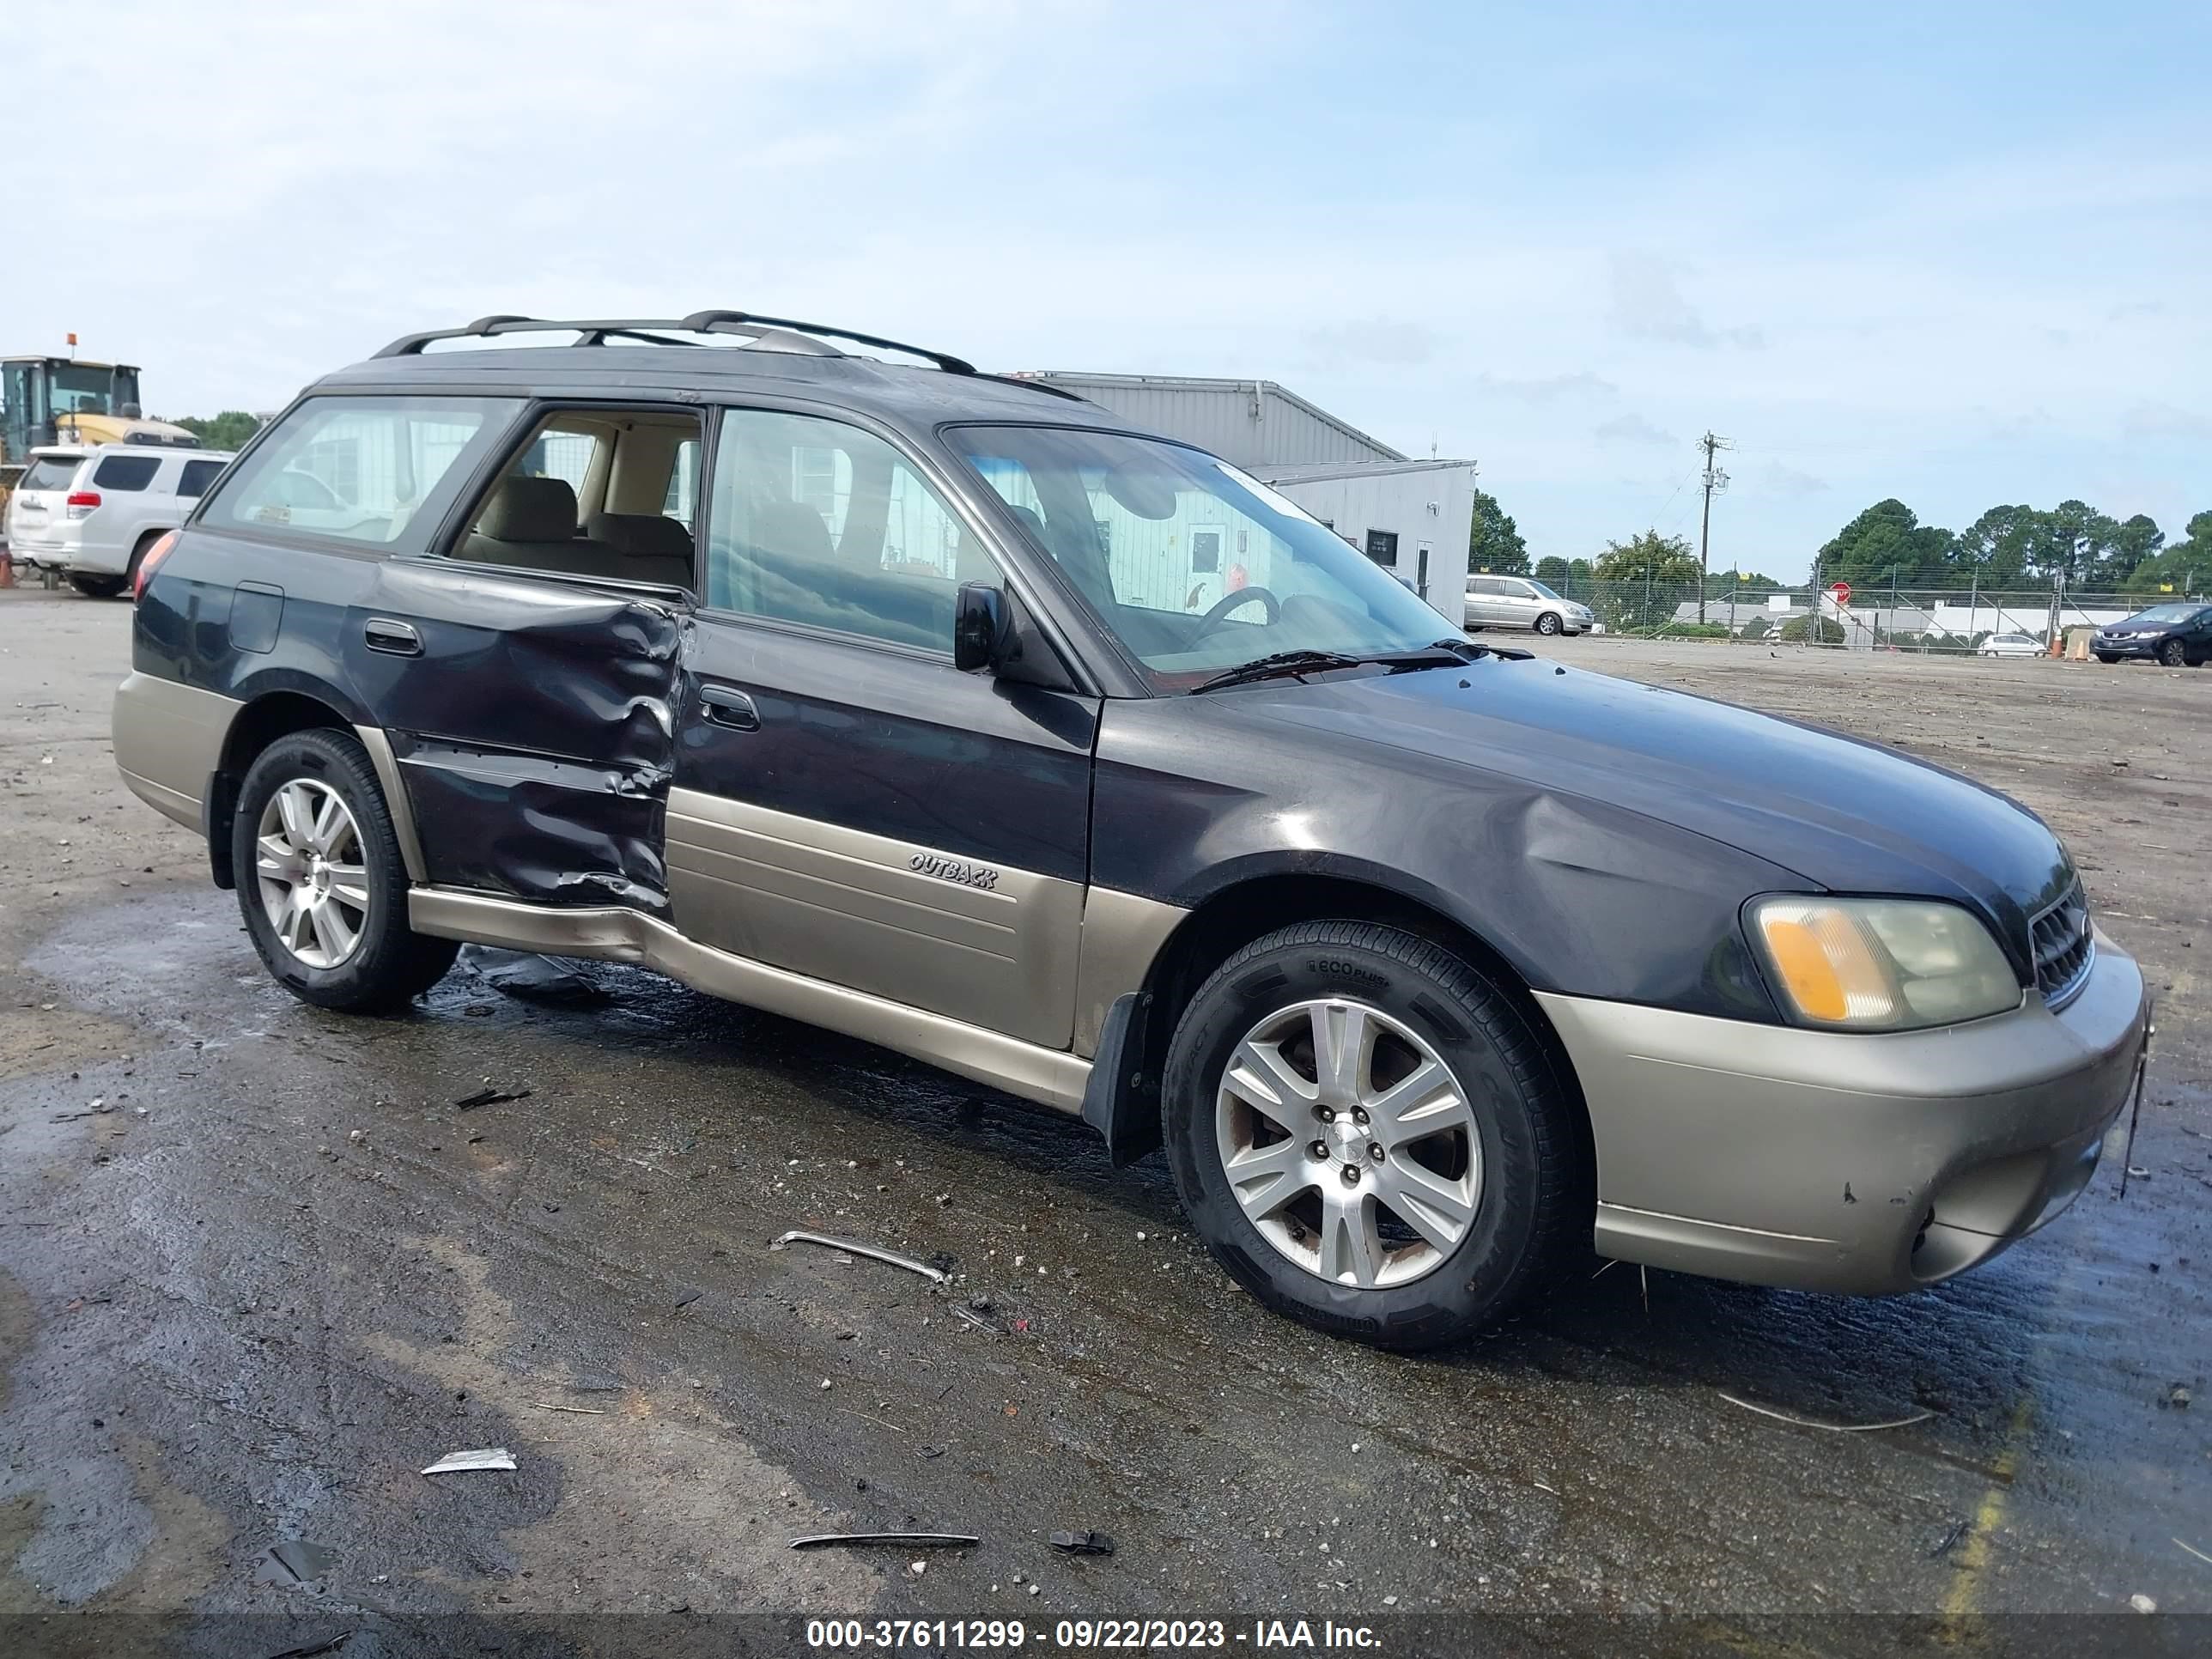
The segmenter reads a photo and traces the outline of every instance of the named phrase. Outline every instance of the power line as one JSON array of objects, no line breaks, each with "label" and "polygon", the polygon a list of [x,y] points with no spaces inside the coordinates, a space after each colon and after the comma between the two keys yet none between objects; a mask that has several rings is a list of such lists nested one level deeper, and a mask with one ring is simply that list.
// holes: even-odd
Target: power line
[{"label": "power line", "polygon": [[1717,436],[1709,429],[1698,441],[1705,454],[1703,475],[1704,500],[1700,544],[1700,585],[1698,604],[1698,623],[1704,624],[1706,614],[1706,591],[1709,566],[1710,517],[1712,495],[1717,491],[1724,491],[1729,482],[1728,475],[1716,465],[1717,452],[1734,447],[1729,441]]}]

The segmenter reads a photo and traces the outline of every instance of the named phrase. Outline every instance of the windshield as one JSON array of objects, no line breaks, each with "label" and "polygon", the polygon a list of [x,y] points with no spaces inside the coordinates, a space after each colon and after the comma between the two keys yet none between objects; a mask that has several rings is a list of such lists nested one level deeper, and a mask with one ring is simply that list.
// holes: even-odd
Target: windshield
[{"label": "windshield", "polygon": [[1543,582],[1531,579],[1523,579],[1528,580],[1528,586],[1534,589],[1541,596],[1565,603],[1564,598]]},{"label": "windshield", "polygon": [[2158,605],[2142,611],[2129,620],[2135,622],[2167,623],[2188,620],[2202,607],[2197,605],[2175,603]]},{"label": "windshield", "polygon": [[1284,652],[1310,651],[1358,656],[1419,649],[1459,631],[1423,601],[1285,497],[1223,461],[1176,444],[1097,432],[1055,428],[966,428],[947,434],[950,443],[1007,504],[1031,542],[1054,560],[1101,621],[1163,690],[1185,690],[1228,668]]},{"label": "windshield", "polygon": [[114,412],[111,404],[113,376],[107,368],[56,364],[50,375],[52,408],[55,413],[108,414]]}]

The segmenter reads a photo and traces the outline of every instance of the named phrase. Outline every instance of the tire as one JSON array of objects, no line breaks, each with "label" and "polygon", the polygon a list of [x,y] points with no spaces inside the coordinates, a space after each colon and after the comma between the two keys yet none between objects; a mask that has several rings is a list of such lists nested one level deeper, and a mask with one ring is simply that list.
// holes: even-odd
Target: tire
[{"label": "tire", "polygon": [[2114,656],[2104,653],[2094,653],[2099,662],[2109,665],[2117,662],[2118,659]]},{"label": "tire", "polygon": [[125,586],[135,591],[140,568],[147,553],[165,532],[155,531],[143,535],[134,547],[127,562],[124,583]]},{"label": "tire", "polygon": [[2166,667],[2178,668],[2185,665],[2186,659],[2185,646],[2180,640],[2168,640],[2162,644],[2158,653],[2160,662]]},{"label": "tire", "polygon": [[[257,757],[241,786],[232,827],[232,851],[241,916],[270,975],[302,1000],[324,1008],[349,1012],[383,1012],[403,1006],[445,975],[456,957],[458,943],[416,934],[405,923],[408,881],[392,818],[367,753],[350,734],[316,728],[279,738]],[[301,818],[334,796],[347,820],[325,838],[295,833],[278,797],[288,789]],[[316,842],[333,857],[301,854],[289,862],[300,878],[264,877],[261,856],[264,832],[283,845]],[[283,889],[309,894],[309,903],[284,907],[295,938],[282,937],[270,907]]]},{"label": "tire", "polygon": [[88,598],[100,599],[113,598],[124,591],[126,579],[116,576],[73,574],[69,576],[70,583],[79,593]]},{"label": "tire", "polygon": [[[1593,1212],[1590,1164],[1579,1104],[1520,1009],[1458,957],[1414,935],[1370,923],[1336,921],[1296,924],[1238,951],[1194,995],[1180,1018],[1164,1066],[1164,1138],[1182,1202],[1210,1251],[1231,1275],[1272,1309],[1323,1331],[1389,1348],[1418,1351],[1459,1340],[1503,1319],[1587,1249]],[[1453,1127],[1423,1141],[1353,1112],[1322,1116],[1321,1096],[1346,1091],[1317,1083],[1319,1032],[1341,1030],[1351,1012],[1384,1034],[1373,1042],[1370,1084],[1349,1097],[1380,1103],[1424,1057],[1443,1068],[1420,1121]],[[1447,1191],[1465,1215],[1453,1240],[1449,1209],[1432,1208],[1420,1228],[1387,1207],[1391,1193]],[[1286,1126],[1248,1103],[1271,1087]],[[1366,1229],[1363,1249],[1333,1219],[1349,1216]],[[1254,1170],[1233,1184],[1223,1147]],[[1270,1160],[1281,1160],[1279,1182],[1262,1188]]]},{"label": "tire", "polygon": [[1539,615],[1534,623],[1534,633],[1547,636],[1559,635],[1562,629],[1562,619],[1555,613],[1546,611]]}]

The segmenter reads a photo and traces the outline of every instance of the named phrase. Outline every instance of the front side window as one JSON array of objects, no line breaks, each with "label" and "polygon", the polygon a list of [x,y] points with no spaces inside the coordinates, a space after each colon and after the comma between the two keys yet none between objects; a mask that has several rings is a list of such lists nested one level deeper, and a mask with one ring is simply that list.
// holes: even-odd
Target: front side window
[{"label": "front side window", "polygon": [[102,459],[94,469],[91,482],[94,488],[124,493],[141,492],[147,489],[160,467],[160,457],[142,455],[111,455]]},{"label": "front side window", "polygon": [[510,400],[428,397],[316,397],[301,404],[243,459],[214,496],[202,522],[214,527],[301,532],[382,546],[417,545],[428,538],[459,484],[519,407]]},{"label": "front side window", "polygon": [[707,555],[707,604],[712,607],[949,654],[956,591],[963,581],[996,581],[996,568],[975,538],[935,490],[890,444],[871,434],[835,421],[776,411],[731,410],[724,416],[714,463]]},{"label": "front side window", "polygon": [[1217,458],[1164,441],[1063,428],[968,428],[950,432],[946,439],[1004,501],[1030,540],[1055,562],[1104,626],[1147,671],[1157,690],[1182,690],[1222,670],[1279,652],[1306,649],[1358,655],[1422,649],[1453,631],[1434,610],[1285,496]]}]

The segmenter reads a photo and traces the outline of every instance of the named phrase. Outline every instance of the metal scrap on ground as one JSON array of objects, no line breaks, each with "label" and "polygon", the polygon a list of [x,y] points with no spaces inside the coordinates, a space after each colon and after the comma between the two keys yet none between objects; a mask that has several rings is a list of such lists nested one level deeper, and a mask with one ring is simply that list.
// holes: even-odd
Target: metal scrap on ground
[{"label": "metal scrap on ground", "polygon": [[1115,1554],[1115,1542],[1110,1535],[1093,1530],[1064,1531],[1053,1532],[1048,1540],[1051,1547],[1067,1553],[1104,1556]]},{"label": "metal scrap on ground", "polygon": [[1933,1419],[1937,1413],[1925,1410],[1898,1419],[1867,1424],[1833,1424],[1821,1422],[1758,1405],[1716,1390],[1723,1400],[1741,1408],[1796,1426],[1832,1432],[1852,1433],[1871,1432],[1908,1426]]},{"label": "metal scrap on ground", "polygon": [[794,1243],[807,1243],[836,1249],[894,1266],[923,1276],[940,1285],[950,1282],[951,1274],[921,1261],[891,1251],[838,1237],[795,1229],[781,1234],[771,1242],[770,1249],[781,1250]]},{"label": "metal scrap on ground", "polygon": [[466,1109],[488,1104],[520,1100],[529,1097],[532,1091],[526,1087],[514,1091],[502,1090],[488,1085],[484,1087],[453,1103],[457,1109]]},{"label": "metal scrap on ground", "polygon": [[420,1472],[426,1475],[449,1473],[497,1470],[514,1471],[517,1466],[511,1450],[504,1447],[459,1451],[447,1455]]},{"label": "metal scrap on ground", "polygon": [[793,1540],[789,1547],[793,1551],[836,1546],[894,1545],[919,1547],[964,1547],[980,1545],[979,1536],[939,1533],[863,1532],[860,1533],[810,1535]]}]

